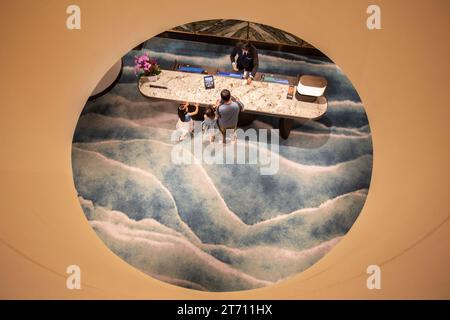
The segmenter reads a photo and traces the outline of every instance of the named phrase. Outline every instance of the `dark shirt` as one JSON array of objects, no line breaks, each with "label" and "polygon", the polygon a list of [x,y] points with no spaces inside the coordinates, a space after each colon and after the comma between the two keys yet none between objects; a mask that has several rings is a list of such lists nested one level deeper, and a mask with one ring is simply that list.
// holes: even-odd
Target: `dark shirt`
[{"label": "dark shirt", "polygon": [[236,62],[238,70],[242,70],[249,71],[253,77],[255,75],[259,65],[258,53],[256,48],[252,44],[250,47],[247,54],[244,54],[242,50],[242,43],[238,43],[234,48],[230,56],[231,63]]},{"label": "dark shirt", "polygon": [[[192,120],[197,121],[203,121],[204,119],[204,112],[203,108],[199,106],[198,113],[195,115],[191,116]],[[195,105],[188,105],[188,109],[187,107],[189,113],[194,112],[196,108]]]}]

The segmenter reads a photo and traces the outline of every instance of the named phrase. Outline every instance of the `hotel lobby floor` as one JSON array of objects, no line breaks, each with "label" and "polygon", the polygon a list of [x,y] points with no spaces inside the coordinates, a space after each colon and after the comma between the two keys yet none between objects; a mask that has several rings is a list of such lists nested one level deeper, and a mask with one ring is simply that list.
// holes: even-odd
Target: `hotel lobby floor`
[{"label": "hotel lobby floor", "polygon": [[[132,68],[133,58],[139,51],[132,51],[125,56],[122,78],[110,92],[87,103],[80,117],[73,139],[72,162],[75,184],[82,207],[91,225],[107,246],[125,261],[151,276],[180,286],[207,291],[229,291],[250,289],[269,285],[304,270],[316,262],[337,244],[353,225],[364,205],[369,188],[372,171],[372,141],[367,116],[356,92],[341,70],[331,62],[290,54],[260,52],[260,70],[273,73],[294,74],[314,74],[326,77],[329,84],[326,94],[329,102],[326,115],[318,121],[295,124],[289,139],[280,141],[279,150],[274,156],[279,160],[279,171],[273,175],[260,175],[260,165],[236,164],[200,164],[176,165],[170,159],[175,143],[169,139],[177,121],[177,103],[147,99],[140,94]],[[145,49],[163,65],[170,65],[175,59],[194,64],[227,67],[228,47],[163,39],[151,39]],[[271,128],[274,120],[265,116],[258,116],[250,126],[256,129]]]}]

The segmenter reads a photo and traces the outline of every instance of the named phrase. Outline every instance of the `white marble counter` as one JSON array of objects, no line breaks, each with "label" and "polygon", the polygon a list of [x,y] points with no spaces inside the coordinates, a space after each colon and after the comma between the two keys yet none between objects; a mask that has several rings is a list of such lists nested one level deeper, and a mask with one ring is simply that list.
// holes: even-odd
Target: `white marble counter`
[{"label": "white marble counter", "polygon": [[[244,80],[221,76],[214,75],[215,89],[205,89],[203,77],[206,75],[167,70],[163,70],[156,82],[151,82],[139,81],[139,89],[144,96],[172,100],[196,102],[203,104],[213,104],[220,96],[221,89],[229,89],[232,95],[237,97],[245,104],[244,112],[259,113],[288,118],[311,119],[318,119],[327,111],[327,102],[326,98],[322,96],[315,103],[299,101],[294,97],[292,100],[286,98],[288,90],[288,85],[273,83],[254,81],[250,85],[244,84]],[[166,86],[169,89],[163,89],[150,87],[150,85]]]}]

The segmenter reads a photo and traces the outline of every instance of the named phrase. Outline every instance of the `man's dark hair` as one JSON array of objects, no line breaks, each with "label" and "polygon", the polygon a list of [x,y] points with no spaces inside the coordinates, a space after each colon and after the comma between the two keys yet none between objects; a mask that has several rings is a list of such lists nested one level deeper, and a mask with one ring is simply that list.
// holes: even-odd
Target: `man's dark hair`
[{"label": "man's dark hair", "polygon": [[250,50],[251,46],[250,42],[248,41],[247,41],[242,44],[242,48],[245,50]]},{"label": "man's dark hair", "polygon": [[225,102],[229,101],[231,98],[231,94],[229,90],[227,89],[225,89],[221,91],[221,99]]}]

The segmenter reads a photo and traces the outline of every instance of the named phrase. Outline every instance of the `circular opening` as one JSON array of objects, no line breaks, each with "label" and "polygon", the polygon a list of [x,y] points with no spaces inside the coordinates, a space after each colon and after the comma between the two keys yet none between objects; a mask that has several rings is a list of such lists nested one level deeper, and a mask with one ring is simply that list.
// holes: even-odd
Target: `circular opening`
[{"label": "circular opening", "polygon": [[[119,80],[105,93],[88,101],[81,114],[73,137],[72,162],[74,180],[81,206],[92,227],[110,250],[135,267],[153,277],[178,286],[205,291],[233,291],[259,288],[279,282],[312,266],[333,248],[353,225],[364,205],[370,184],[373,152],[369,123],[359,95],[341,69],[320,51],[298,37],[270,26],[240,20],[207,20],[176,27],[148,40],[125,55]],[[242,50],[242,43],[248,41],[254,49]],[[228,102],[223,92],[227,88],[233,98]],[[220,129],[232,129],[223,136]]]}]

